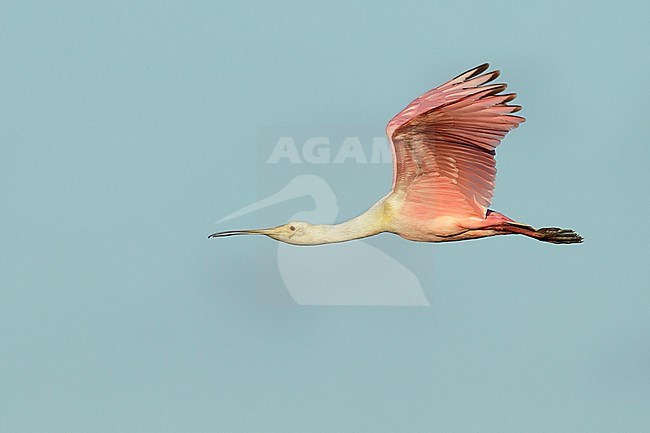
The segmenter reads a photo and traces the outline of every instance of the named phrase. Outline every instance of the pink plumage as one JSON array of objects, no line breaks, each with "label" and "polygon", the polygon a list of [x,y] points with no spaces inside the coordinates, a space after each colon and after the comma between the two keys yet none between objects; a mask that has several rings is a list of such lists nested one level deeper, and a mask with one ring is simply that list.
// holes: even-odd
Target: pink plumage
[{"label": "pink plumage", "polygon": [[488,64],[483,64],[426,93],[413,101],[387,124],[387,132],[395,152],[393,190],[407,189],[403,211],[406,216],[428,218],[448,215],[453,216],[473,215],[484,218],[493,195],[496,175],[495,149],[508,131],[526,119],[510,114],[521,110],[520,106],[506,104],[515,98],[517,94],[498,94],[506,89],[506,84],[488,84],[499,76],[499,70],[479,75],[488,68]]}]

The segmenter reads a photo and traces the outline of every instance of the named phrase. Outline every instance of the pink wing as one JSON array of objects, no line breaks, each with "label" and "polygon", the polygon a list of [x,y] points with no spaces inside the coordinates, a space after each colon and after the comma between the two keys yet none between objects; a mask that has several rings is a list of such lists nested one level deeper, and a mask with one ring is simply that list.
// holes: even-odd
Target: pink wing
[{"label": "pink wing", "polygon": [[393,148],[394,166],[393,192],[405,192],[405,201],[402,210],[409,217],[427,219],[442,216],[474,216],[484,218],[493,195],[496,175],[495,149],[506,134],[526,119],[510,114],[521,110],[520,106],[506,105],[515,98],[517,94],[498,94],[506,89],[506,84],[486,84],[499,76],[499,70],[482,74],[490,65],[483,64],[420,96],[392,119],[387,126],[387,132]]}]

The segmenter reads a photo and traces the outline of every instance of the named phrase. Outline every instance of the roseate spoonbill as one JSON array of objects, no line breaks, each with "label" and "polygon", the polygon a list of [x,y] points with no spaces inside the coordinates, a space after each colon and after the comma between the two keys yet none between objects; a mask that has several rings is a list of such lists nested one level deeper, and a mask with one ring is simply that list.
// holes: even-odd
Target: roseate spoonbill
[{"label": "roseate spoonbill", "polygon": [[368,210],[357,217],[343,223],[331,225],[293,221],[277,227],[263,229],[228,231],[211,234],[210,238],[249,234],[264,235],[282,242],[298,245],[315,245],[341,242],[375,235],[384,232],[395,233],[408,240],[427,242],[443,242],[473,239],[497,235],[520,234],[542,241],[560,244],[580,243],[584,239],[571,229],[549,228],[536,229],[488,208],[494,191],[496,172],[495,149],[506,134],[526,119],[512,114],[521,110],[520,106],[507,104],[517,96],[513,93],[504,94],[507,84],[488,84],[499,76],[499,71],[484,72],[490,67],[486,62],[421,95],[389,121],[386,130],[392,146],[393,168],[392,190]]},{"label": "roseate spoonbill", "polygon": [[[408,268],[380,249],[365,242],[361,242],[335,244],[328,248],[313,248],[300,250],[284,243],[278,243],[277,258],[280,275],[288,292],[296,303],[302,305],[351,305],[430,306],[418,279]],[[305,219],[328,223],[333,223],[336,219],[338,212],[337,198],[333,190],[323,178],[313,175],[300,175],[295,177],[281,190],[223,218],[218,223],[228,221],[279,203],[306,196],[312,197],[315,205],[314,209],[293,215],[291,219]],[[348,260],[352,256],[356,260]]]}]

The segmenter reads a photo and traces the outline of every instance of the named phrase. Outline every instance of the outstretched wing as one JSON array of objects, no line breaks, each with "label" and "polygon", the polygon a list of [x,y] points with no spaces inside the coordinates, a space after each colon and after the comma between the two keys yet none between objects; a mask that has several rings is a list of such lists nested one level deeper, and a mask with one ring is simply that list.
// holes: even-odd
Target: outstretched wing
[{"label": "outstretched wing", "polygon": [[485,72],[490,65],[483,64],[420,96],[392,119],[387,126],[387,133],[392,145],[394,162],[393,192],[405,193],[402,211],[410,217],[428,219],[443,216],[467,216],[484,217],[493,195],[496,175],[495,149],[506,134],[526,119],[510,114],[521,110],[520,106],[506,104],[515,98],[517,94],[502,94],[507,84],[487,84],[499,76],[499,71]]}]

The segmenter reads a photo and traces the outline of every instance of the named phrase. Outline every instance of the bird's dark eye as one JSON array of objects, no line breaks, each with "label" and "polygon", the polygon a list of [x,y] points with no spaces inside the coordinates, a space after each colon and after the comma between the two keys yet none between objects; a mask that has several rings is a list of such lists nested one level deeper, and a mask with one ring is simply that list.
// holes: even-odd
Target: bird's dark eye
[{"label": "bird's dark eye", "polygon": [[291,226],[288,228],[292,231],[295,231],[296,230],[295,226]]}]

